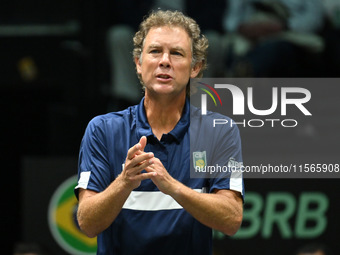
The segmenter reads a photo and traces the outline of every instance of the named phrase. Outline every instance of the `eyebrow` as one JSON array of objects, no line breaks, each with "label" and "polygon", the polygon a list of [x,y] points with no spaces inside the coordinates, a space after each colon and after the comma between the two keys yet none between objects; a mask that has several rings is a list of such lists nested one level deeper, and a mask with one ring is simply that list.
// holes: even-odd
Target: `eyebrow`
[{"label": "eyebrow", "polygon": [[148,46],[148,50],[150,48],[158,48],[162,47],[158,44],[151,44]]},{"label": "eyebrow", "polygon": [[[147,49],[158,48],[162,48],[162,46],[158,44],[150,44],[147,48]],[[186,51],[181,47],[179,46],[174,46],[176,47],[172,47],[171,50],[176,50],[184,52]]]},{"label": "eyebrow", "polygon": [[186,51],[181,47],[177,46],[178,47],[173,47],[172,50],[176,50],[184,52]]}]

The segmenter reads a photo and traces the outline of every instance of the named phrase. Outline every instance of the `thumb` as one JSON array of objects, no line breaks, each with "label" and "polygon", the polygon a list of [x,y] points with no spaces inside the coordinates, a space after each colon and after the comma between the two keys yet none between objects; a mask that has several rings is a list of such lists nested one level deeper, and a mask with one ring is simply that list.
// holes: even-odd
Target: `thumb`
[{"label": "thumb", "polygon": [[142,136],[139,142],[141,146],[140,150],[143,151],[144,151],[144,149],[147,143],[147,139],[146,136]]}]

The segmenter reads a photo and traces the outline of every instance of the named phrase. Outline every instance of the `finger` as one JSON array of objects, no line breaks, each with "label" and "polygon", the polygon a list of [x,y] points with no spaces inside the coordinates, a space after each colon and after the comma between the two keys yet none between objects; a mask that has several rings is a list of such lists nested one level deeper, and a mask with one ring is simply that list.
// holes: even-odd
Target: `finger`
[{"label": "finger", "polygon": [[144,167],[147,167],[154,162],[152,161],[153,157],[153,153],[142,153],[141,155],[137,155],[136,157],[131,160],[126,159],[125,165],[123,171],[127,173],[129,175],[134,175],[138,174],[142,171]]},{"label": "finger", "polygon": [[152,172],[150,173],[144,173],[137,176],[138,179],[142,181],[143,180],[150,179],[156,175],[158,174],[156,172]]},{"label": "finger", "polygon": [[146,136],[142,136],[139,142],[139,143],[141,146],[140,150],[143,151],[144,151],[144,149],[147,143],[147,139]]},{"label": "finger", "polygon": [[128,162],[127,163],[128,166],[133,167],[137,165],[139,165],[145,161],[145,160],[149,160],[153,158],[154,156],[155,155],[151,152],[147,152],[149,153],[144,153],[137,155],[136,153],[135,157]]},{"label": "finger", "polygon": [[139,174],[144,170],[150,167],[153,163],[152,159],[148,160],[146,160],[140,164],[135,166],[132,168],[128,169],[128,171],[132,174]]},{"label": "finger", "polygon": [[156,166],[160,167],[164,167],[162,163],[158,158],[154,156],[152,159],[153,161],[154,167],[158,167]]},{"label": "finger", "polygon": [[137,144],[130,148],[128,151],[127,155],[127,159],[131,159],[130,160],[134,158],[136,153],[141,149],[141,145],[142,144],[138,143]]},{"label": "finger", "polygon": [[156,176],[157,174],[157,172],[156,172],[153,164],[150,165],[144,169],[146,172],[151,173],[155,173]]}]

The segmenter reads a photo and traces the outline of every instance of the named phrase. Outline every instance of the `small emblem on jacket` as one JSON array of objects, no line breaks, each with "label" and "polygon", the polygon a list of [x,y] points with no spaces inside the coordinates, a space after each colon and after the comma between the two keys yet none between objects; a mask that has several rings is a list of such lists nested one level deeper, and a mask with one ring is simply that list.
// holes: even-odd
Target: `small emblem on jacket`
[{"label": "small emblem on jacket", "polygon": [[197,151],[199,152],[193,152],[193,161],[194,169],[198,169],[203,170],[203,169],[206,165],[206,151],[201,152]]}]

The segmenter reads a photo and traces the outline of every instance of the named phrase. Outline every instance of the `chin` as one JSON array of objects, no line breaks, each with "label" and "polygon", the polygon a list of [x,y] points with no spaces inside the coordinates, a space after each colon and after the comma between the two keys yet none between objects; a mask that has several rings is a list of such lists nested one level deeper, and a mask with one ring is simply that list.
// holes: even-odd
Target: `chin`
[{"label": "chin", "polygon": [[174,91],[174,88],[169,84],[158,84],[154,86],[153,85],[152,90],[155,91],[157,93],[170,93]]}]

